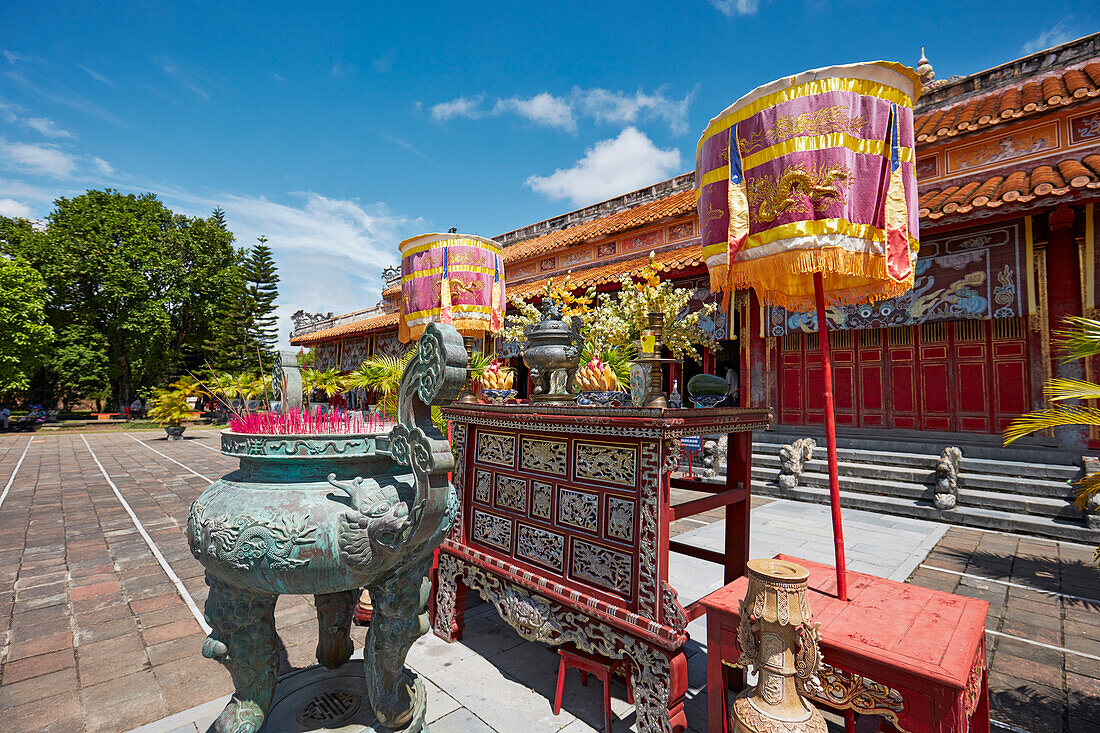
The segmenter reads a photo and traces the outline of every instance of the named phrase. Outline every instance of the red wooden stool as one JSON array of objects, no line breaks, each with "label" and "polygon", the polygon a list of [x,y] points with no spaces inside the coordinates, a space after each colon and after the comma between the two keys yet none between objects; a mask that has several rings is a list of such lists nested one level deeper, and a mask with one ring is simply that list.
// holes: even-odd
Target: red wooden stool
[{"label": "red wooden stool", "polygon": [[[594,675],[603,682],[604,712],[604,733],[611,733],[611,725],[612,713],[610,699],[610,679],[620,665],[628,664],[623,660],[611,660],[585,653],[571,646],[564,646],[558,649],[560,657],[556,694],[553,709],[555,716],[560,713],[565,675],[567,668],[577,668],[581,674],[582,685],[587,685],[589,672]],[[629,669],[624,667],[627,679],[627,701],[633,704],[633,693],[629,678]]]}]

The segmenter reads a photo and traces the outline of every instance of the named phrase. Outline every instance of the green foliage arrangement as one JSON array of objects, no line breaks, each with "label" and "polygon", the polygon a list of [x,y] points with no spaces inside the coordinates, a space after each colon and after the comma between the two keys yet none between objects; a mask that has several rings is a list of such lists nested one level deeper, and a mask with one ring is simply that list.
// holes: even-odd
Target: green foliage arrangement
[{"label": "green foliage arrangement", "polygon": [[187,396],[183,390],[177,389],[158,389],[154,394],[148,413],[149,417],[162,425],[177,427],[192,417],[193,411],[187,400]]}]

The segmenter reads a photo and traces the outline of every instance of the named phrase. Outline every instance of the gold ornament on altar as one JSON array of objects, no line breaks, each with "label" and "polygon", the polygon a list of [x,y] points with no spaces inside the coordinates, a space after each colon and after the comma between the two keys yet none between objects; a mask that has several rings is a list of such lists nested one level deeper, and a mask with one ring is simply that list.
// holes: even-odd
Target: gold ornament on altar
[{"label": "gold ornament on altar", "polygon": [[730,720],[733,733],[770,733],[776,731],[787,733],[826,733],[826,724],[820,712],[802,696],[800,686],[817,684],[815,678],[821,666],[817,625],[813,625],[807,594],[809,571],[792,562],[770,559],[757,559],[748,561],[748,584],[745,599],[741,600],[738,636],[742,664],[750,664],[758,677],[757,684],[738,695],[732,706]]}]

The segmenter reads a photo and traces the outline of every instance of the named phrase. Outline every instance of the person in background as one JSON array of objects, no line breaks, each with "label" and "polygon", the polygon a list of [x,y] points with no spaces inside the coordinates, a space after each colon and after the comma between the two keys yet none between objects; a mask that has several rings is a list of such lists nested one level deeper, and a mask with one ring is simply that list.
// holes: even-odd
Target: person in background
[{"label": "person in background", "polygon": [[9,423],[11,412],[8,407],[4,406],[5,407],[0,408],[0,427],[6,431],[9,427]]},{"label": "person in background", "polygon": [[140,397],[135,397],[134,401],[130,405],[130,419],[137,419],[140,417],[142,409],[142,403]]},{"label": "person in background", "polygon": [[739,395],[739,375],[737,370],[732,365],[727,368],[725,375],[725,380],[727,385],[726,390],[727,397],[726,402],[727,406],[740,406]]}]

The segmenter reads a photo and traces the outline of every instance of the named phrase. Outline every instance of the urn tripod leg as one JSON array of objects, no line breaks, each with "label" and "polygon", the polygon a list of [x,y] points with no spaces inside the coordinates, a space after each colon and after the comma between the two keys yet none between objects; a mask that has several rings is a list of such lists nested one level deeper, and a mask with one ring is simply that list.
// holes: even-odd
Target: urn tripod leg
[{"label": "urn tripod leg", "polygon": [[350,635],[350,627],[355,608],[360,595],[360,589],[354,589],[326,594],[318,594],[314,596],[318,622],[318,642],[316,653],[317,661],[329,669],[337,669],[349,660],[354,651],[354,645]]},{"label": "urn tripod leg", "polygon": [[203,645],[202,655],[220,662],[230,672],[234,685],[234,695],[213,726],[217,733],[254,733],[260,728],[272,703],[278,669],[278,651],[274,620],[274,612],[277,595],[258,594],[231,586],[208,574],[206,580],[209,587],[209,594],[205,603],[205,617],[213,629]]},{"label": "urn tripod leg", "polygon": [[427,560],[421,560],[405,566],[378,584],[368,587],[375,605],[365,651],[365,669],[368,692],[375,715],[382,724],[394,728],[404,728],[412,722],[418,710],[422,713],[424,708],[423,687],[418,683],[414,685],[404,672],[404,665],[407,654],[413,643],[429,629],[426,607],[430,588],[428,573],[431,559],[430,555]]}]

